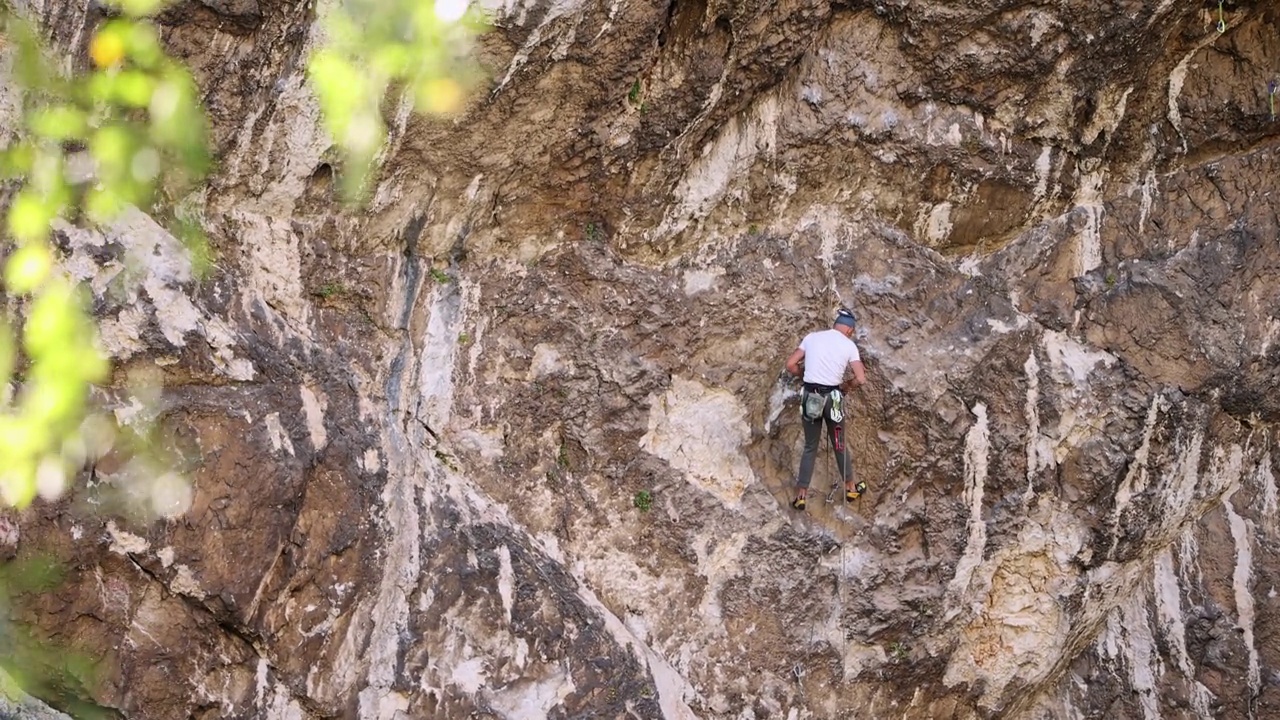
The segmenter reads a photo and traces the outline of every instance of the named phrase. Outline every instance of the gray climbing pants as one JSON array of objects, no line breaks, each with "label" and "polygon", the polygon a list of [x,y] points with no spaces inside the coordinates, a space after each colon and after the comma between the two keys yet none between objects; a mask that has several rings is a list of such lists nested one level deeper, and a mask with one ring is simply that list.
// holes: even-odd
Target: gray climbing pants
[{"label": "gray climbing pants", "polygon": [[796,484],[798,488],[807,489],[811,481],[820,443],[822,424],[826,424],[830,441],[842,481],[847,482],[851,477],[850,459],[845,451],[845,441],[842,423],[835,422],[831,419],[832,399],[828,394],[820,419],[811,421],[802,416],[802,422],[805,442]]}]

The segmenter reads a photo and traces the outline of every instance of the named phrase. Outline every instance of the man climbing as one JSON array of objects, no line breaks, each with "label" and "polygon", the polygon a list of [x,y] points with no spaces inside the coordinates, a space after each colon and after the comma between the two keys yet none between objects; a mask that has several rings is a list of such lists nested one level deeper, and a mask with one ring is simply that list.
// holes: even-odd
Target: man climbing
[{"label": "man climbing", "polygon": [[[806,498],[820,441],[822,425],[825,421],[845,489],[846,502],[853,502],[867,489],[864,482],[854,483],[844,437],[842,394],[866,383],[865,371],[858,349],[851,337],[856,325],[855,316],[849,311],[841,307],[831,329],[809,333],[786,361],[786,370],[794,376],[800,376],[803,369],[803,385],[801,408],[805,442],[796,485],[796,496],[791,505],[798,510],[805,510]],[[853,373],[853,380],[844,379],[849,368]]]}]

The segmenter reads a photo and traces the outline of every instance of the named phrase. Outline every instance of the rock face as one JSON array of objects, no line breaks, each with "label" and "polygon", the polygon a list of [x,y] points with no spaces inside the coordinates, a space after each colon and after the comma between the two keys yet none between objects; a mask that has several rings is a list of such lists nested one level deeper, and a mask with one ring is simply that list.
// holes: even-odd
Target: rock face
[{"label": "rock face", "polygon": [[[53,556],[66,573],[56,591],[17,597],[13,618],[98,660],[100,676],[66,691],[120,717],[411,718],[1266,718],[1280,713],[1280,605],[1271,578],[1280,568],[1280,319],[1277,121],[1270,116],[1268,83],[1280,69],[1275,5],[1239,2],[1216,5],[1159,0],[1039,5],[978,0],[835,2],[483,0],[495,23],[479,54],[493,81],[457,121],[426,121],[391,98],[392,136],[370,206],[352,211],[334,198],[332,153],[301,71],[318,34],[310,2],[182,3],[164,16],[168,46],[194,67],[214,123],[220,169],[197,201],[219,256],[212,276],[196,280],[167,233],[140,212],[105,230],[61,229],[68,264],[95,290],[122,395],[130,370],[162,373],[164,442],[192,459],[190,509],[176,519],[149,523],[82,502],[97,486],[139,483],[96,467],[75,496],[0,521],[0,559]],[[848,508],[815,501],[804,516],[786,507],[801,445],[795,387],[779,379],[783,360],[804,332],[824,326],[839,303],[854,307],[871,382],[850,403],[849,445],[869,495]],[[29,4],[66,54],[81,58],[96,4],[50,0]],[[0,89],[0,124],[13,121],[13,91]],[[815,484],[822,491],[835,468],[822,459]]]}]

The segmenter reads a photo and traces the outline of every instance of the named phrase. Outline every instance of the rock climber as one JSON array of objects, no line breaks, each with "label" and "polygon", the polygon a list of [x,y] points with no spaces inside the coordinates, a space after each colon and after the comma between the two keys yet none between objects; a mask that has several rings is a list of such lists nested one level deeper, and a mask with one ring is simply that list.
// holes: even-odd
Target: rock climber
[{"label": "rock climber", "polygon": [[[846,502],[853,502],[867,489],[864,482],[854,482],[843,431],[843,394],[863,385],[866,381],[865,371],[857,346],[851,337],[856,327],[856,320],[852,312],[842,307],[838,312],[831,329],[809,333],[786,361],[786,369],[791,375],[799,377],[803,371],[803,388],[801,398],[801,410],[804,435],[804,447],[796,484],[796,494],[791,506],[798,510],[804,510],[820,441],[822,424],[826,424],[845,490]],[[852,370],[853,378],[846,381],[847,370]]]}]

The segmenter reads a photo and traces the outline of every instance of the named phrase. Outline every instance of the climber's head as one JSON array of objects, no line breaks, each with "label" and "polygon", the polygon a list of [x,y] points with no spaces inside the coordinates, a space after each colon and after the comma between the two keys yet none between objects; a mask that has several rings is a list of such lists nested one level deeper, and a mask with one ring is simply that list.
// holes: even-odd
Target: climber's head
[{"label": "climber's head", "polygon": [[840,308],[834,321],[833,327],[847,336],[849,336],[853,333],[856,326],[856,319],[852,312],[844,308]]}]

